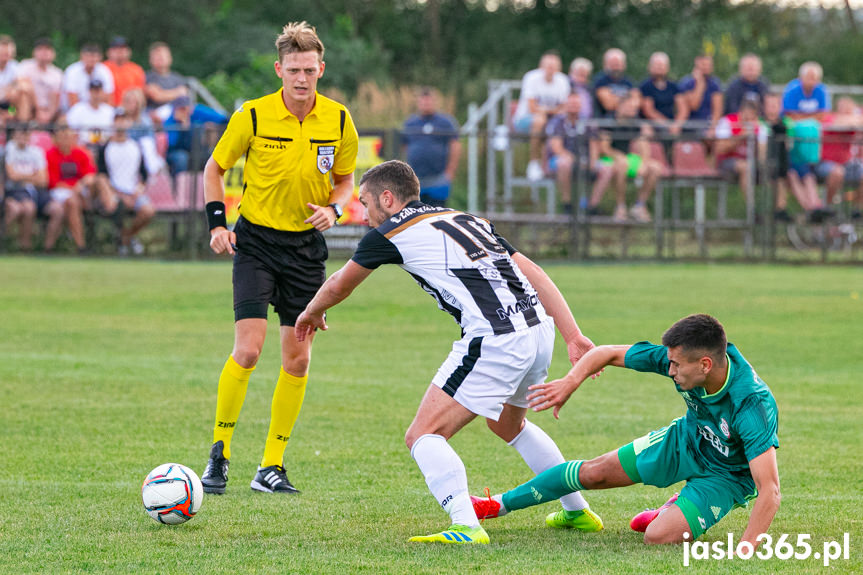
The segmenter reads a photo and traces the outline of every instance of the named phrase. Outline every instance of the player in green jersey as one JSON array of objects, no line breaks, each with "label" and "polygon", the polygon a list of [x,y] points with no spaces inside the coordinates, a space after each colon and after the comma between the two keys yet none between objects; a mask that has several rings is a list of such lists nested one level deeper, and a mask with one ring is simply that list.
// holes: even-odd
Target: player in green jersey
[{"label": "player in green jersey", "polygon": [[[537,411],[554,408],[554,416],[585,379],[609,365],[669,376],[688,406],[685,416],[618,449],[591,460],[566,462],[550,469],[517,488],[489,498],[472,498],[478,517],[497,517],[511,511],[550,501],[577,490],[620,487],[641,483],[663,488],[680,481],[687,481],[679,496],[651,514],[636,516],[631,527],[645,531],[644,540],[647,544],[677,543],[696,539],[734,507],[745,506],[751,498],[756,498],[743,539],[757,548],[757,537],[768,530],[781,502],[776,456],[778,423],[776,403],[769,389],[733,344],[727,343],[723,326],[709,315],[691,315],[676,322],[663,336],[661,346],[642,341],[633,345],[606,345],[595,348],[582,357],[564,378],[531,387],[530,406]],[[567,527],[566,511],[551,514],[546,520],[551,527]]]}]

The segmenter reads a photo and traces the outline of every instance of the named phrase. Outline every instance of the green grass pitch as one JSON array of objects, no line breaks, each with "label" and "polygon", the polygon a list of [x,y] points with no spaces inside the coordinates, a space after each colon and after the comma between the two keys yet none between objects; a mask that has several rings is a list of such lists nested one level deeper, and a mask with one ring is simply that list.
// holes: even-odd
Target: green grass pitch
[{"label": "green grass pitch", "polygon": [[[585,494],[607,526],[600,534],[557,532],[543,526],[550,504],[484,522],[493,543],[486,547],[422,546],[406,542],[410,536],[439,530],[449,525],[403,444],[403,435],[431,378],[458,335],[458,328],[403,272],[393,267],[378,270],[349,300],[329,313],[330,330],[316,339],[307,399],[287,452],[288,475],[304,493],[297,498],[253,494],[248,484],[260,459],[279,358],[275,317],[234,437],[228,494],[206,497],[198,517],[179,527],[158,526],[142,510],[139,487],[147,472],[160,463],[176,461],[202,472],[210,443],[217,377],[232,344],[230,263],[175,263],[4,257],[0,267],[0,573],[684,573],[682,547],[647,548],[628,527],[629,518],[644,507],[660,505],[674,490],[640,486]],[[863,470],[859,448],[863,431],[863,271],[858,267],[778,267],[763,265],[548,265],[547,270],[563,291],[584,331],[599,344],[657,340],[673,321],[694,311],[714,314],[775,393],[780,409],[779,460],[783,502],[770,533],[810,534],[815,547],[850,532],[850,557],[825,568],[820,560],[704,561],[690,568],[702,573],[858,573],[863,571]],[[555,439],[568,459],[594,457],[664,425],[685,410],[668,379],[610,368],[598,381],[585,383],[555,421],[548,412],[530,416]],[[467,467],[471,492],[502,491],[532,477],[519,456],[476,421],[451,441]],[[706,534],[707,542],[742,535],[749,511],[737,509]],[[564,348],[558,337],[552,376],[567,370]]]}]

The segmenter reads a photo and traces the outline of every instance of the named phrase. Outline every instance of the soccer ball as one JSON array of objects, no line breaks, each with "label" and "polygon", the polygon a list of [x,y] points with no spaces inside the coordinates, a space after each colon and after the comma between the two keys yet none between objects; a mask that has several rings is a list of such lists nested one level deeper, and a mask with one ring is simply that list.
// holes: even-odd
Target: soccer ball
[{"label": "soccer ball", "polygon": [[167,463],[157,467],[148,474],[142,485],[142,496],[144,508],[148,515],[156,521],[163,524],[181,524],[192,518],[200,509],[203,499],[203,488],[200,480],[194,471],[182,465],[175,463]]}]

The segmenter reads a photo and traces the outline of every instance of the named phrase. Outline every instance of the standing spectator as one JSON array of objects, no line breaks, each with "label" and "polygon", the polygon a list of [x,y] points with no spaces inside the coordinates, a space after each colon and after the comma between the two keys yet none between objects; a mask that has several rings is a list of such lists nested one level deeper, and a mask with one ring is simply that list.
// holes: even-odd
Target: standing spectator
[{"label": "standing spectator", "polygon": [[172,54],[168,45],[163,42],[155,42],[150,46],[149,55],[149,60],[151,68],[146,74],[146,84],[144,89],[147,100],[148,108],[157,108],[170,103],[183,96],[188,96],[187,82],[184,77],[177,74],[171,70],[172,62]]},{"label": "standing spectator", "polygon": [[[629,217],[638,222],[646,223],[652,220],[646,204],[655,189],[662,172],[662,165],[650,155],[650,139],[653,135],[653,130],[648,124],[638,119],[641,102],[640,94],[637,90],[617,103],[615,115],[615,125],[609,128],[604,128],[600,134],[600,152],[603,162],[613,165],[616,196],[616,208],[612,219],[617,222],[627,222],[626,194],[627,178],[641,178],[642,183],[639,189],[636,202],[629,211]],[[601,199],[601,194],[594,200],[596,206]]]},{"label": "standing spectator", "polygon": [[39,38],[34,44],[32,58],[22,61],[19,67],[19,74],[22,79],[26,79],[32,88],[36,122],[43,125],[48,125],[53,123],[60,109],[63,80],[63,71],[54,64],[56,53],[51,40],[47,38]]},{"label": "standing spectator", "polygon": [[614,118],[619,103],[630,96],[634,88],[633,82],[625,75],[626,67],[626,54],[618,48],[611,48],[604,53],[603,60],[603,70],[594,80],[593,89],[596,107],[596,116],[600,118]]},{"label": "standing spectator", "polygon": [[124,257],[130,253],[137,255],[144,253],[144,247],[137,238],[137,234],[148,225],[156,213],[145,191],[146,171],[142,151],[138,143],[130,137],[129,132],[133,125],[132,120],[125,112],[120,112],[115,120],[113,135],[104,150],[105,175],[100,175],[99,182],[103,190],[101,197],[108,198],[103,207],[106,213],[113,214],[122,222],[122,213],[128,211],[135,215],[130,227],[122,227],[118,253]]},{"label": "standing spectator", "polygon": [[14,40],[9,35],[0,35],[0,123],[9,115],[14,107],[14,116],[20,121],[29,120],[31,112],[30,100],[24,96],[19,76],[18,63],[15,59],[16,47]]},{"label": "standing spectator", "polygon": [[[228,120],[224,115],[208,107],[201,105],[193,105],[189,97],[183,96],[174,101],[171,115],[163,124],[168,136],[167,162],[172,175],[189,171],[192,167],[190,163],[193,151],[198,153],[198,159],[204,160],[209,153],[206,144],[206,132],[211,126],[227,124]],[[195,147],[196,141],[199,147]]]},{"label": "standing spectator", "polygon": [[748,201],[752,200],[752,191],[749,186],[750,174],[750,169],[755,170],[755,165],[750,163],[749,146],[749,139],[754,136],[756,144],[756,149],[752,150],[752,159],[757,165],[758,157],[765,157],[768,138],[768,129],[759,123],[759,106],[757,102],[747,98],[740,105],[739,113],[729,114],[720,119],[715,130],[717,166],[718,170],[727,177],[736,179],[744,198]]},{"label": "standing spectator", "polygon": [[739,60],[739,75],[730,82],[725,93],[725,114],[737,114],[743,102],[748,100],[756,102],[756,110],[759,115],[763,109],[764,98],[770,90],[767,82],[762,76],[762,63],[760,57],[751,53],[747,53]]},{"label": "standing spectator", "polygon": [[701,54],[695,58],[691,74],[681,79],[678,86],[685,99],[688,111],[688,119],[693,121],[710,122],[710,131],[714,128],[723,114],[723,98],[721,81],[713,75],[714,63],[712,56],[705,54]]},{"label": "standing spectator", "polygon": [[795,120],[812,119],[821,120],[824,114],[831,110],[830,98],[826,88],[821,81],[823,73],[822,67],[816,62],[809,61],[800,65],[798,78],[789,82],[784,91],[782,101],[783,114]]},{"label": "standing spectator", "polygon": [[108,52],[108,60],[105,64],[111,72],[114,80],[114,90],[113,97],[110,103],[114,106],[120,106],[123,94],[127,91],[134,88],[144,89],[146,82],[146,77],[143,68],[136,63],[131,61],[131,49],[124,37],[118,36],[113,38],[109,45]]},{"label": "standing spectator", "polygon": [[[659,131],[675,136],[679,135],[688,111],[687,104],[676,83],[668,79],[670,68],[670,61],[668,55],[663,52],[655,52],[649,57],[648,70],[649,77],[642,82],[639,88],[642,95],[641,102],[641,116],[658,124]],[[667,139],[662,143],[670,147],[671,141]]]},{"label": "standing spectator", "polygon": [[12,128],[12,140],[5,145],[5,168],[6,176],[4,206],[5,210],[5,224],[7,231],[16,221],[18,225],[18,247],[23,251],[30,251],[32,247],[33,225],[37,211],[37,203],[43,190],[47,184],[47,168],[45,154],[41,148],[29,144],[31,131],[27,124],[18,124]]},{"label": "standing spectator", "polygon": [[69,110],[66,119],[70,128],[79,132],[80,142],[90,147],[96,157],[114,122],[114,108],[105,102],[105,95],[102,82],[96,78],[89,82],[88,97],[86,101],[80,101]]},{"label": "standing spectator", "polygon": [[438,111],[438,97],[433,89],[426,87],[420,90],[417,97],[417,113],[407,119],[402,130],[402,142],[407,163],[413,168],[420,182],[421,190],[420,198],[423,203],[438,207],[445,207],[459,162],[461,153],[458,126],[454,118]]},{"label": "standing spectator", "polygon": [[80,101],[87,102],[90,95],[89,87],[93,80],[99,80],[102,84],[102,88],[107,95],[112,95],[114,91],[113,74],[102,62],[102,50],[97,44],[87,43],[80,48],[80,59],[65,69],[64,76],[64,91],[65,101],[64,106],[66,111]]},{"label": "standing spectator", "polygon": [[88,152],[77,144],[78,136],[63,119],[56,123],[55,144],[46,154],[48,172],[49,200],[44,210],[49,217],[44,246],[45,252],[51,252],[62,230],[64,219],[79,253],[87,252],[83,227],[83,211],[85,199],[94,189],[96,169]]},{"label": "standing spectator", "polygon": [[[789,185],[788,178],[788,169],[789,161],[787,120],[781,116],[781,97],[774,93],[768,93],[765,98],[764,109],[764,122],[770,130],[766,154],[769,181],[775,185],[774,222],[790,222],[791,218],[787,211],[787,197]],[[805,205],[805,200],[798,199],[801,205]]]},{"label": "standing spectator", "polygon": [[[613,177],[615,169],[620,168],[625,172],[627,166],[599,162],[599,148],[595,129],[590,128],[581,117],[581,105],[584,99],[578,92],[572,92],[566,100],[563,113],[556,115],[550,119],[546,128],[549,155],[548,170],[555,177],[559,196],[565,213],[570,215],[573,211],[571,195],[571,186],[574,169],[579,165],[586,166],[596,171],[596,179],[590,201],[586,206],[588,215],[597,215],[599,202]],[[590,95],[586,96],[589,102]]]},{"label": "standing spectator", "polygon": [[573,60],[569,69],[569,75],[571,86],[571,92],[575,92],[579,94],[580,98],[580,119],[586,119],[593,117],[593,100],[590,85],[591,76],[593,71],[593,65],[591,61],[582,57],[578,57]]},{"label": "standing spectator", "polygon": [[559,54],[555,51],[549,51],[543,54],[537,69],[527,72],[522,79],[520,97],[513,119],[513,126],[518,133],[530,133],[530,161],[527,168],[527,177],[531,180],[540,180],[543,176],[542,161],[542,138],[545,126],[549,118],[561,111],[563,103],[570,91],[569,78],[561,72],[562,66]]}]

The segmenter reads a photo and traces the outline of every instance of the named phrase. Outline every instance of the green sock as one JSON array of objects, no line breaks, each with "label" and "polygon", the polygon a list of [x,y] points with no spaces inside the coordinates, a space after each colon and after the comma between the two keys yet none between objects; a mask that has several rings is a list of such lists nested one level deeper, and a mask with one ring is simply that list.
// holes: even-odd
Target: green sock
[{"label": "green sock", "polygon": [[512,511],[536,505],[558,499],[563,496],[584,489],[578,480],[578,473],[583,461],[579,460],[566,462],[553,467],[538,475],[530,481],[502,494],[502,502],[507,511]]}]

